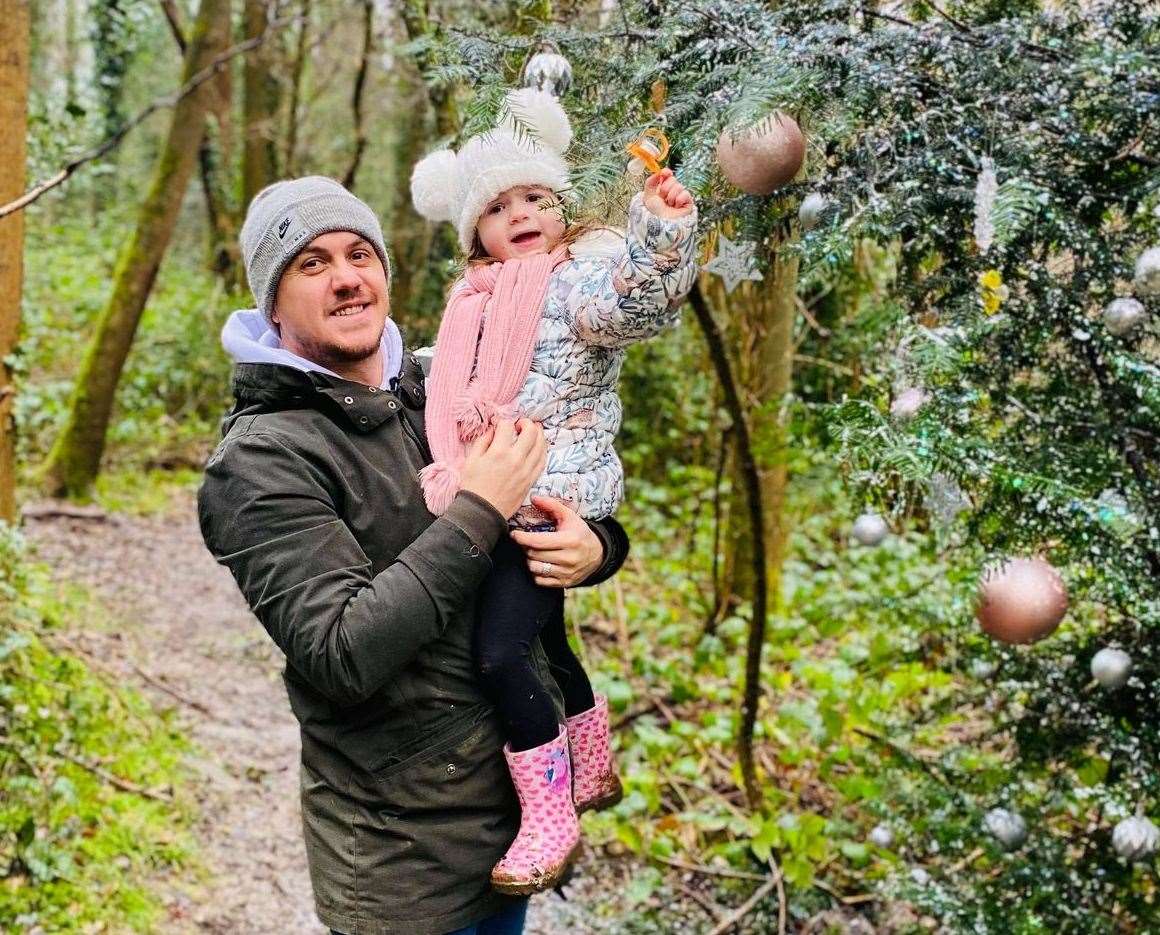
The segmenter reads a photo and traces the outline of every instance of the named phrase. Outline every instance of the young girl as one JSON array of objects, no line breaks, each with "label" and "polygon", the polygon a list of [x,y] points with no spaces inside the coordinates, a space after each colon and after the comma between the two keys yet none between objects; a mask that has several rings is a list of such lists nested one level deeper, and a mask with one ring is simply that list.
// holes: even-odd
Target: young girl
[{"label": "young girl", "polygon": [[[414,168],[411,193],[417,210],[428,219],[454,221],[469,264],[463,278],[452,287],[438,336],[428,384],[427,434],[435,461],[420,474],[429,510],[438,516],[456,494],[464,449],[499,419],[520,416],[542,423],[549,447],[546,469],[527,502],[509,522],[524,545],[537,547],[535,532],[552,528],[550,496],[591,521],[609,516],[623,498],[623,471],[612,444],[622,417],[616,386],[625,344],[652,336],[678,322],[678,309],[694,280],[696,212],[691,196],[667,169],[652,176],[630,204],[627,234],[609,243],[610,231],[565,226],[558,202],[569,188],[569,167],[562,156],[572,138],[568,119],[557,101],[544,91],[522,90],[508,95],[507,115],[493,131],[470,139],[458,153],[446,150],[431,154]],[[552,587],[552,562],[526,559],[519,545],[505,537],[493,554],[493,570],[481,589],[476,640],[478,665],[485,690],[495,700],[510,739],[504,750],[523,812],[519,834],[491,874],[494,887],[508,893],[528,893],[555,886],[580,845],[577,811],[614,804],[621,794],[611,750],[606,698],[594,696],[588,677],[566,641],[562,587]],[[551,697],[530,660],[530,646],[539,635],[564,699],[566,724],[559,725]]]}]

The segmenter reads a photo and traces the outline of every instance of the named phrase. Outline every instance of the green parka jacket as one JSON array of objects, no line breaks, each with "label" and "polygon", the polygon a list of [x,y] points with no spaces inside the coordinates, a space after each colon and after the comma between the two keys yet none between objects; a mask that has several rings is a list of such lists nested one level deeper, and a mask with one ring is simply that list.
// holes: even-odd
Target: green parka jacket
[{"label": "green parka jacket", "polygon": [[[391,391],[273,364],[238,364],[233,382],[237,403],[225,423],[225,437],[209,460],[198,498],[203,539],[217,560],[230,568],[249,605],[286,657],[284,680],[302,738],[301,793],[306,848],[318,915],[324,924],[348,935],[442,935],[502,909],[507,899],[490,890],[489,871],[510,844],[518,827],[518,804],[504,763],[500,722],[477,686],[471,649],[475,591],[491,567],[489,553],[506,529],[506,522],[486,501],[461,492],[444,516],[436,519],[425,509],[416,474],[430,459],[424,433],[422,371],[410,356]],[[591,525],[605,545],[604,565],[585,584],[605,579],[624,561],[628,541],[614,520]],[[534,659],[549,690],[557,692],[542,650],[537,644]]]}]

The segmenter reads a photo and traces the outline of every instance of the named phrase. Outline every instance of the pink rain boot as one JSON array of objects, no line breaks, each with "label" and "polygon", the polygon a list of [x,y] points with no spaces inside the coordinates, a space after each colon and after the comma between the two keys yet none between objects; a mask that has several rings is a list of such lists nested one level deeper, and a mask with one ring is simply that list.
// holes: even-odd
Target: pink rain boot
[{"label": "pink rain boot", "polygon": [[557,885],[580,850],[580,829],[573,801],[566,728],[562,727],[557,738],[544,745],[526,751],[512,752],[507,744],[504,751],[521,807],[521,824],[516,838],[504,856],[492,869],[491,882],[496,890],[508,894],[525,895],[549,889]]},{"label": "pink rain boot", "polygon": [[596,703],[593,708],[566,719],[566,723],[574,773],[574,801],[577,813],[611,807],[621,800],[623,793],[611,747],[609,715],[606,696],[596,695]]}]

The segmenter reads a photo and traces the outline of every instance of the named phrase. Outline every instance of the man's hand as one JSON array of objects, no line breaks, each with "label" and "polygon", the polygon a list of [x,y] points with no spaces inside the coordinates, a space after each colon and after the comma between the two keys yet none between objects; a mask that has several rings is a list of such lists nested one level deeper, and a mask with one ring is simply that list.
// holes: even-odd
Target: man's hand
[{"label": "man's hand", "polygon": [[485,499],[505,518],[510,518],[518,509],[546,465],[547,444],[541,425],[524,417],[513,423],[510,419],[500,421],[489,431],[469,445],[461,472],[461,488]]},{"label": "man's hand", "polygon": [[603,546],[597,536],[583,519],[561,502],[550,497],[532,496],[531,503],[552,520],[556,527],[555,531],[538,533],[516,530],[511,531],[511,538],[524,549],[529,567],[538,586],[564,588],[578,584],[590,576],[601,564],[604,558]]},{"label": "man's hand", "polygon": [[673,219],[685,216],[691,212],[694,204],[692,196],[688,191],[675,177],[671,169],[666,168],[648,178],[644,187],[644,205],[654,216],[666,219]]}]

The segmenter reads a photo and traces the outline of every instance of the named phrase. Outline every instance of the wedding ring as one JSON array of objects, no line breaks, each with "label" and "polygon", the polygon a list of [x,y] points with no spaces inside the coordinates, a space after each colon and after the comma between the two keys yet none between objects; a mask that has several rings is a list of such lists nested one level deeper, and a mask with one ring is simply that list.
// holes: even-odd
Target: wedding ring
[{"label": "wedding ring", "polygon": [[551,574],[553,566],[550,562],[542,561],[540,571],[541,576],[547,576]]}]

